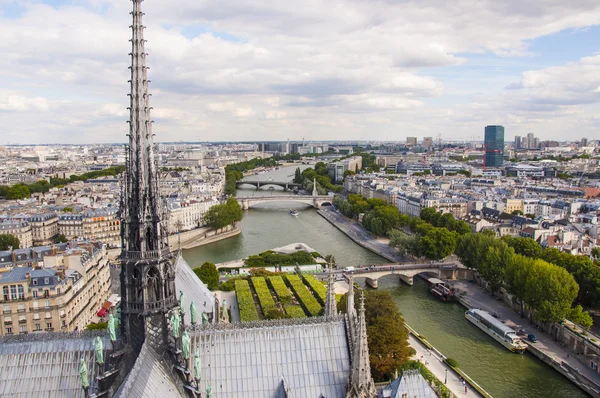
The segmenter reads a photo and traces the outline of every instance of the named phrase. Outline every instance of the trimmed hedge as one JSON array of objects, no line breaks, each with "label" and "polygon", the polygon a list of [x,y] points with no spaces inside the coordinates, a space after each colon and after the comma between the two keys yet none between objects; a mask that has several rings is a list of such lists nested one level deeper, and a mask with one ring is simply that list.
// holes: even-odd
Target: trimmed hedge
[{"label": "trimmed hedge", "polygon": [[236,280],[235,283],[235,288],[238,304],[240,315],[240,319],[242,322],[247,321],[252,321],[259,320],[259,316],[255,306],[254,300],[251,292],[249,284],[247,280]]},{"label": "trimmed hedge", "polygon": [[308,315],[313,316],[317,316],[320,314],[322,307],[301,280],[299,276],[295,275],[287,275],[286,279],[288,283],[292,288],[296,295],[300,304]]},{"label": "trimmed hedge", "polygon": [[303,309],[299,306],[295,305],[285,305],[284,308],[287,315],[288,315],[292,318],[306,318],[306,316]]},{"label": "trimmed hedge", "polygon": [[314,294],[316,294],[318,300],[319,300],[321,305],[325,305],[327,293],[327,289],[325,285],[312,275],[308,274],[303,274],[302,277],[304,281],[311,289]]},{"label": "trimmed hedge", "polygon": [[314,264],[315,260],[311,254],[305,251],[301,251],[285,254],[269,251],[261,253],[258,255],[253,255],[244,260],[245,267],[263,268],[278,265],[294,265],[298,264],[301,265]]},{"label": "trimmed hedge", "polygon": [[268,280],[276,295],[279,300],[284,306],[292,303],[292,295],[281,277],[282,276],[270,276]]},{"label": "trimmed hedge", "polygon": [[263,277],[252,277],[251,281],[258,298],[263,314],[267,314],[273,311],[279,310],[274,301],[270,291]]}]

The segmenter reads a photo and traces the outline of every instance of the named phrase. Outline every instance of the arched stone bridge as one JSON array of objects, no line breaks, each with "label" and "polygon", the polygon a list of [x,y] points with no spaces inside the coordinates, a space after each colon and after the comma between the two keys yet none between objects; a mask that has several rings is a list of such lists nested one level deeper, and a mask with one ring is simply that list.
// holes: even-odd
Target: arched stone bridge
[{"label": "arched stone bridge", "polygon": [[314,196],[292,195],[279,195],[277,196],[263,196],[241,197],[237,198],[238,202],[243,209],[246,210],[257,204],[276,202],[292,202],[305,204],[319,209],[324,204],[332,205],[332,197],[325,195]]},{"label": "arched stone bridge", "polygon": [[301,188],[303,185],[291,182],[286,182],[264,181],[236,181],[236,187],[239,188],[244,185],[248,185],[253,186],[258,190],[262,187],[271,186],[278,186],[283,188],[287,191],[288,189]]},{"label": "arched stone bridge", "polygon": [[378,288],[378,279],[384,276],[395,274],[399,276],[400,280],[411,286],[413,285],[413,277],[421,273],[426,272],[435,273],[441,279],[456,279],[460,271],[464,271],[454,263],[432,263],[418,264],[408,263],[406,264],[381,264],[358,267],[350,271],[346,270],[337,270],[336,273],[341,273],[351,275],[355,278],[365,278],[366,282],[371,288]]}]

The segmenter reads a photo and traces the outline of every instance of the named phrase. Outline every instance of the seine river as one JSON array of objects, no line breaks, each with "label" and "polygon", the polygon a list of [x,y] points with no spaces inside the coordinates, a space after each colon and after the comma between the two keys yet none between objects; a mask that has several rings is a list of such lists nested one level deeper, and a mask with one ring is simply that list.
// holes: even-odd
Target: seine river
[{"label": "seine river", "polygon": [[[424,336],[446,356],[456,359],[464,371],[496,398],[503,397],[543,398],[558,397],[583,397],[587,396],[558,373],[529,354],[521,356],[509,352],[463,318],[465,309],[461,305],[437,302],[428,295],[425,283],[416,277],[413,288],[402,284],[393,275],[379,279],[379,289],[386,289],[393,295],[407,323]],[[216,263],[238,259],[270,249],[297,242],[304,242],[323,255],[334,254],[338,265],[349,266],[387,262],[386,260],[354,243],[316,213],[314,209],[288,203],[270,203],[247,211],[241,223],[242,233],[233,238],[185,251],[184,256],[192,267],[199,266],[206,260]],[[248,180],[266,181],[271,177],[273,182],[291,180],[295,168],[289,167],[271,172],[247,177]],[[251,189],[240,189],[237,193],[238,197],[256,195],[265,196],[285,194],[279,190],[264,190]],[[300,212],[298,217],[289,216],[288,209],[294,207]]]}]

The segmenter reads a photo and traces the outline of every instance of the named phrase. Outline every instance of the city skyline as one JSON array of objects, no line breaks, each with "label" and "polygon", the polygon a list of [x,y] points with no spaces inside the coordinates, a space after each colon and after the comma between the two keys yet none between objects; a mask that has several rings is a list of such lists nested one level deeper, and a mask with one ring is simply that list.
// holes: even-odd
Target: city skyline
[{"label": "city skyline", "polygon": [[[308,9],[237,2],[224,9],[217,2],[197,3],[178,0],[166,4],[150,0],[144,3],[153,29],[148,31],[150,79],[157,79],[150,87],[158,142],[189,141],[308,140],[361,140],[404,141],[409,136],[481,141],[485,125],[503,125],[506,130],[506,142],[533,132],[541,140],[559,140],[577,130],[577,138],[592,137],[599,124],[600,57],[596,43],[599,35],[600,5],[585,1],[551,7],[552,0],[529,6],[493,3],[450,7],[432,0],[425,5],[345,2],[336,6],[317,1]],[[49,0],[26,3],[0,0],[0,24],[5,40],[0,45],[7,56],[0,65],[0,110],[2,143],[27,144],[125,142],[128,101],[122,86],[127,80],[127,26],[124,15],[130,2]]]}]

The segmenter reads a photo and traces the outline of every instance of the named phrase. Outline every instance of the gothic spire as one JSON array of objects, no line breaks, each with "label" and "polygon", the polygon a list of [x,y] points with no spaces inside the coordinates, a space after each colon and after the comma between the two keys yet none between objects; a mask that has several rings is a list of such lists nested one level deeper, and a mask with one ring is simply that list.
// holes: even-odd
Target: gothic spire
[{"label": "gothic spire", "polygon": [[142,22],[141,0],[132,0],[133,4],[132,19],[131,58],[130,75],[130,104],[128,108],[130,113],[129,126],[126,175],[124,183],[122,212],[123,224],[123,250],[129,252],[137,252],[158,251],[167,248],[166,234],[161,224],[162,208],[159,194],[157,170],[154,157],[151,111],[149,100],[146,58],[144,32],[145,27]]},{"label": "gothic spire", "polygon": [[371,376],[367,338],[364,302],[364,293],[361,294],[360,302],[358,322],[352,358],[352,366],[349,383],[347,389],[347,398],[371,398],[377,396],[373,380]]},{"label": "gothic spire", "polygon": [[313,188],[312,195],[314,196],[318,196],[318,192],[317,187],[316,177],[315,176],[313,183]]},{"label": "gothic spire", "polygon": [[332,270],[332,264],[328,262],[328,278],[327,293],[325,307],[325,316],[329,317],[337,315],[337,306],[334,285],[335,281],[334,276]]},{"label": "gothic spire", "polygon": [[122,331],[128,344],[138,353],[146,340],[156,349],[164,350],[168,341],[166,317],[177,304],[175,293],[175,275],[165,231],[162,225],[163,208],[159,192],[157,168],[154,157],[151,111],[149,100],[144,31],[142,20],[144,14],[141,10],[141,0],[132,0],[133,5],[132,16],[131,61],[130,72],[129,137],[129,143],[126,154],[126,165],[121,204],[121,227],[122,249],[121,259]]}]

